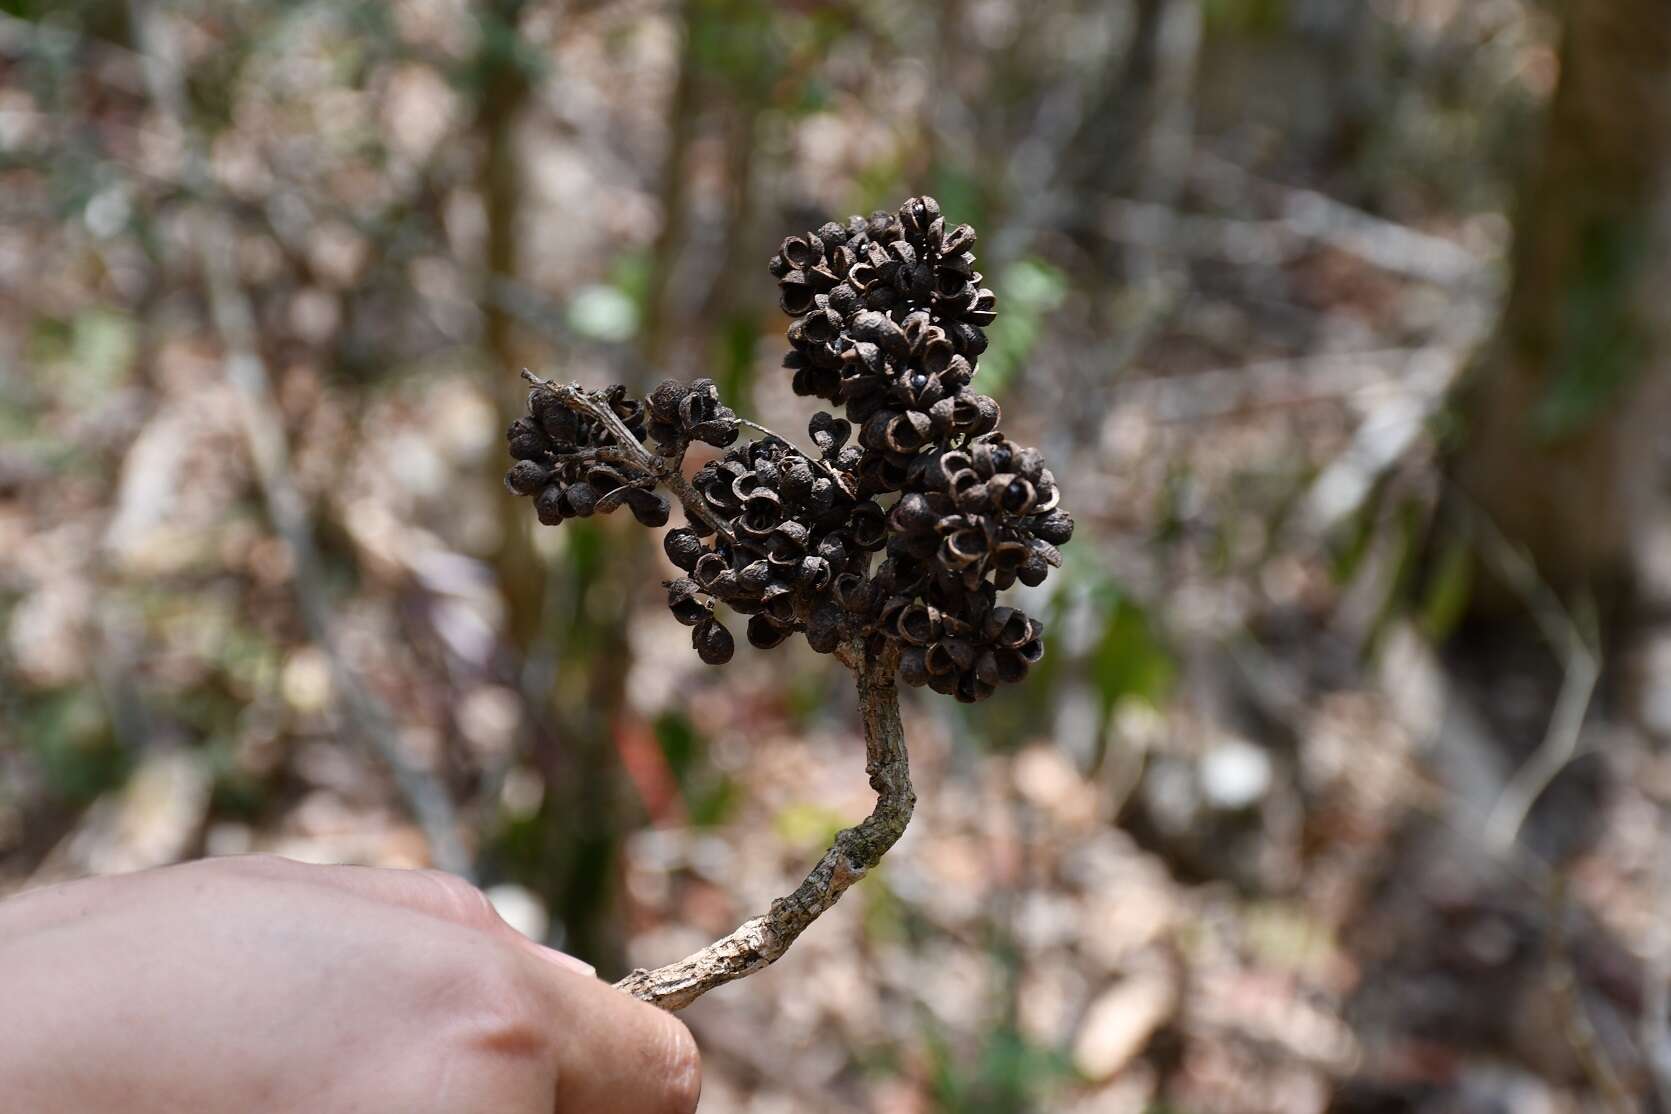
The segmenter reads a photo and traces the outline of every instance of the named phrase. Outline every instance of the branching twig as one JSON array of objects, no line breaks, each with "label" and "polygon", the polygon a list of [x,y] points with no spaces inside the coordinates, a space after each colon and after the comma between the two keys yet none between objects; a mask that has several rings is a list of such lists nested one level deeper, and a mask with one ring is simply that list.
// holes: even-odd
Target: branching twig
[{"label": "branching twig", "polygon": [[746,426],[768,436],[789,444],[794,444],[790,440],[759,423],[739,416],[736,420],[741,425]]},{"label": "branching twig", "polygon": [[617,442],[621,454],[611,453],[609,447],[586,450],[594,459],[615,460],[640,469],[668,487],[679,500],[687,515],[699,520],[716,531],[720,536],[733,543],[735,539],[726,523],[715,517],[681,472],[680,459],[660,456],[649,451],[631,432],[607,404],[600,402],[577,384],[562,384],[546,380],[523,368],[522,377],[530,383],[553,391],[560,403],[571,410],[588,415],[604,425]]},{"label": "branching twig", "polygon": [[1564,677],[1541,744],[1507,782],[1486,818],[1485,835],[1488,846],[1500,855],[1514,844],[1534,804],[1561,771],[1579,755],[1583,729],[1602,670],[1599,638],[1593,632],[1593,624],[1582,624],[1539,573],[1529,556],[1512,544],[1485,512],[1457,491],[1454,502],[1471,518],[1482,556],[1508,585],[1521,596],[1553,653],[1561,662]]},{"label": "branching twig", "polygon": [[792,894],[774,901],[768,911],[747,921],[724,938],[679,961],[653,970],[637,969],[615,985],[636,998],[669,1010],[682,1009],[711,989],[761,970],[779,958],[808,926],[872,869],[901,836],[910,820],[916,798],[909,778],[908,757],[900,718],[896,682],[897,650],[890,646],[879,656],[870,656],[860,642],[843,646],[839,656],[855,671],[866,744],[867,770],[878,800],[872,813],[857,826],[839,832],[829,849]]},{"label": "branching twig", "polygon": [[1600,676],[1601,662],[1576,632],[1558,649],[1564,660],[1563,680],[1543,739],[1536,751],[1518,768],[1488,815],[1485,831],[1487,844],[1500,853],[1514,844],[1534,804],[1561,771],[1579,755],[1583,728]]},{"label": "branching twig", "polygon": [[1284,234],[1311,240],[1355,256],[1384,270],[1444,286],[1462,286],[1489,275],[1488,262],[1454,242],[1355,208],[1314,191],[1295,188],[1263,178],[1226,159],[1203,152],[1195,153],[1195,173],[1210,185],[1214,179],[1243,188],[1258,187],[1277,197],[1284,211],[1278,225]]}]

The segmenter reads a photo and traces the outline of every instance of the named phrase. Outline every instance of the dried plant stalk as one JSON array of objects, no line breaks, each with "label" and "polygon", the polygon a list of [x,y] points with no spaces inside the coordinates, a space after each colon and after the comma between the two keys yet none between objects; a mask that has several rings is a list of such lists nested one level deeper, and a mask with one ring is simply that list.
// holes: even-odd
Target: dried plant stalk
[{"label": "dried plant stalk", "polygon": [[838,651],[842,661],[855,671],[865,738],[869,780],[878,797],[872,813],[856,826],[837,833],[834,842],[794,892],[773,902],[768,911],[743,923],[735,931],[684,959],[653,970],[637,969],[614,985],[637,998],[670,1011],[684,1008],[712,989],[761,970],[778,959],[818,916],[835,904],[842,894],[874,868],[907,828],[915,803],[896,688],[897,650],[890,644],[877,655],[868,654],[863,644],[853,641]]},{"label": "dried plant stalk", "polygon": [[[915,806],[895,689],[897,679],[972,703],[1023,679],[1044,654],[1042,623],[996,598],[1015,583],[1036,587],[1057,566],[1075,527],[1041,453],[1011,441],[1000,429],[1000,404],[970,387],[998,304],[975,267],[973,227],[950,223],[932,197],[918,196],[899,207],[787,237],[767,267],[778,281],[780,306],[791,318],[785,362],[795,393],[832,402],[844,416],[820,410],[808,422],[811,453],[736,415],[710,379],[661,382],[640,400],[619,383],[594,392],[530,375],[529,409],[507,429],[509,490],[532,499],[538,519],[549,526],[626,507],[647,527],[665,526],[671,508],[660,487],[682,505],[688,522],[662,538],[668,560],[685,574],[663,582],[672,616],[691,630],[692,647],[708,665],[731,661],[736,643],[715,606],[746,616],[748,642],[766,651],[799,632],[816,652],[837,654],[856,674],[875,809],[861,824],[841,832],[799,887],[719,941],[671,965],[631,973],[617,988],[668,1010],[683,1008],[708,990],[769,966],[900,838]],[[686,478],[682,462],[693,441],[727,451]],[[734,447],[744,424],[767,435]]]},{"label": "dried plant stalk", "polygon": [[[885,641],[872,653],[861,638],[839,645],[836,656],[855,673],[866,746],[868,775],[878,800],[871,814],[857,826],[839,832],[828,850],[793,893],[775,901],[767,912],[748,920],[730,934],[686,958],[653,970],[637,969],[616,984],[618,988],[642,1000],[670,1011],[684,1008],[711,989],[759,971],[778,959],[813,921],[834,904],[847,889],[864,877],[903,834],[915,805],[896,685],[900,654],[897,642]],[[574,384],[553,383],[524,370],[523,377],[536,387],[552,391],[563,406],[597,420],[614,435],[614,446],[589,448],[584,457],[627,464],[671,490],[691,519],[700,519],[722,535],[730,536],[727,524],[712,515],[681,472],[679,458],[652,454],[606,405]]]}]

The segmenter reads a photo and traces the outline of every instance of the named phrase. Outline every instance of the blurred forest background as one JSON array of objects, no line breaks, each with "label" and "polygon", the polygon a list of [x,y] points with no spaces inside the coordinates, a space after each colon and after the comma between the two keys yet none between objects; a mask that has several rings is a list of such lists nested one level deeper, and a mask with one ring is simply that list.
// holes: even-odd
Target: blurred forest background
[{"label": "blurred forest background", "polygon": [[768,258],[782,236],[925,192],[982,233],[976,251],[1001,308],[976,386],[1000,398],[1012,433],[1045,449],[1080,525],[1064,570],[1024,600],[1050,631],[1045,664],[973,713],[935,696],[906,707],[922,805],[902,845],[770,972],[712,995],[686,1014],[707,1056],[705,1112],[1019,1113],[1671,1111],[1671,527],[1671,5],[1664,0],[793,0],[133,0],[0,0],[0,893],[62,877],[259,849],[317,860],[448,867],[485,885],[515,924],[594,961],[606,976],[680,956],[765,906],[871,803],[846,673],[797,644],[705,668],[662,604],[660,545],[623,516],[546,530],[500,486],[521,368],[593,385],[709,375],[745,417],[797,430],[813,408],[790,395]]}]

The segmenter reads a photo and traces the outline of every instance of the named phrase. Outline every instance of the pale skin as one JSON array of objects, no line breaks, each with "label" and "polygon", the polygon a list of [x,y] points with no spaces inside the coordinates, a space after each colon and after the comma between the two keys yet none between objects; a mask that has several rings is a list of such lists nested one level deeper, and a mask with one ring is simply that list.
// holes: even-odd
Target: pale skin
[{"label": "pale skin", "polygon": [[271,857],[239,857],[43,888],[0,902],[0,1108],[12,1114],[66,1114],[108,1109],[133,1114],[301,1112],[312,1114],[420,1114],[488,1110],[498,1114],[690,1114],[696,1107],[701,1072],[694,1042],[678,1019],[611,988],[581,962],[524,939],[498,917],[479,890],[438,872],[311,866]]}]

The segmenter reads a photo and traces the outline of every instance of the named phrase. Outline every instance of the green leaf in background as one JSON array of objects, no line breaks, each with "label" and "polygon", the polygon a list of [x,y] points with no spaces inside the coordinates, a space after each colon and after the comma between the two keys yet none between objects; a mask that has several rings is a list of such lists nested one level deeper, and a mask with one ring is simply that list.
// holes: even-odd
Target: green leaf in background
[{"label": "green leaf in background", "polygon": [[1207,0],[1204,6],[1204,23],[1208,32],[1227,36],[1273,34],[1281,31],[1289,19],[1288,0]]},{"label": "green leaf in background", "polygon": [[212,776],[212,810],[214,814],[254,822],[259,818],[272,799],[274,787],[259,773],[243,767],[238,758],[238,740],[229,736],[217,736],[204,743],[201,748]]},{"label": "green leaf in background", "polygon": [[696,727],[687,714],[677,709],[671,709],[659,715],[653,723],[654,733],[663,755],[676,779],[683,784],[693,766],[701,757],[705,748]]},{"label": "green leaf in background", "polygon": [[897,206],[899,201],[900,183],[905,179],[905,162],[897,152],[874,156],[853,171],[855,189],[844,209],[852,213],[867,214],[875,210]]},{"label": "green leaf in background", "polygon": [[797,669],[788,673],[782,698],[785,712],[792,727],[798,731],[805,731],[819,716],[827,714],[831,693],[831,675],[820,670]]},{"label": "green leaf in background", "polygon": [[653,269],[648,251],[636,250],[622,253],[613,260],[607,280],[585,286],[576,291],[568,303],[566,316],[570,327],[582,335],[598,341],[617,343],[633,339],[641,327],[650,293]]},{"label": "green leaf in background", "polygon": [[650,295],[654,270],[651,254],[648,250],[638,249],[623,252],[614,258],[610,268],[609,284],[625,294],[641,314]]},{"label": "green leaf in background", "polygon": [[593,284],[578,290],[568,305],[568,322],[575,331],[592,339],[609,342],[621,342],[631,339],[638,331],[641,317],[639,307],[628,294],[616,286],[605,284]]},{"label": "green leaf in background", "polygon": [[1124,698],[1138,698],[1156,707],[1163,703],[1170,691],[1177,672],[1176,662],[1161,642],[1146,611],[1138,604],[1111,586],[1104,586],[1099,593],[1107,600],[1101,635],[1091,656],[1090,671],[1106,715]]},{"label": "green leaf in background", "polygon": [[483,5],[477,20],[478,46],[465,63],[455,69],[453,76],[456,87],[472,96],[478,96],[507,75],[517,75],[518,79],[534,84],[546,77],[551,64],[544,52],[526,38],[515,24],[492,10],[490,5]]},{"label": "green leaf in background", "polygon": [[986,202],[986,195],[980,180],[965,167],[943,162],[936,166],[931,175],[933,185],[931,193],[940,203],[942,212],[951,215],[948,219],[958,223],[968,223],[982,229],[992,226]]},{"label": "green leaf in background", "polygon": [[825,806],[808,802],[789,804],[778,812],[773,820],[777,838],[787,846],[804,852],[827,847],[833,840],[837,832],[847,826],[846,818],[839,813]]},{"label": "green leaf in background", "polygon": [[760,335],[757,320],[748,314],[736,314],[726,320],[714,339],[716,354],[710,365],[712,378],[716,381],[721,397],[740,400],[752,397],[753,376]]},{"label": "green leaf in background", "polygon": [[137,328],[132,318],[127,314],[103,308],[88,308],[65,320],[42,319],[36,322],[31,342],[30,362],[45,372],[56,385],[95,393],[116,388],[126,379],[137,351]]},{"label": "green leaf in background", "polygon": [[1419,620],[1422,631],[1436,643],[1442,642],[1454,630],[1464,614],[1473,584],[1474,564],[1474,548],[1466,537],[1452,536],[1448,541],[1427,579]]},{"label": "green leaf in background", "polygon": [[1067,280],[1063,272],[1040,259],[1028,257],[1006,266],[995,285],[1000,311],[997,319],[988,330],[989,348],[981,357],[981,390],[994,396],[1001,396],[1029,358],[1039,338],[1048,315],[1062,303],[1067,289]]},{"label": "green leaf in background", "polygon": [[903,941],[909,933],[910,909],[890,883],[887,861],[882,861],[867,877],[868,884],[858,890],[863,901],[862,914],[865,938],[870,944],[885,941]]},{"label": "green leaf in background", "polygon": [[707,760],[707,741],[684,711],[673,709],[662,713],[653,724],[655,738],[679,788],[689,822],[696,827],[710,827],[722,822],[729,816],[741,794],[734,780],[722,773],[714,771]]},{"label": "green leaf in background", "polygon": [[123,782],[130,764],[130,756],[117,745],[95,690],[90,686],[76,686],[44,694],[23,703],[17,715],[18,734],[25,739],[50,791],[62,799],[85,803]]},{"label": "green leaf in background", "polygon": [[1634,309],[1630,295],[1652,239],[1640,220],[1608,219],[1596,219],[1582,231],[1579,262],[1564,292],[1557,331],[1558,345],[1551,360],[1555,377],[1531,414],[1534,431],[1549,443],[1581,434],[1618,398],[1643,364],[1649,347],[1632,317]]},{"label": "green leaf in background", "polygon": [[1052,1092],[1076,1078],[1072,1067],[1064,1053],[1034,1044],[1012,1024],[1005,1022],[990,1028],[973,1057],[955,1055],[947,1042],[937,1033],[928,1034],[932,1058],[931,1077],[936,1109],[946,1114],[1013,1114],[1044,1109]]},{"label": "green leaf in background", "polygon": [[758,0],[697,0],[689,9],[690,20],[687,33],[691,36],[692,56],[703,70],[732,84],[756,85],[770,81],[776,69],[775,61],[779,52],[772,6]]},{"label": "green leaf in background", "polygon": [[1413,499],[1405,499],[1394,510],[1390,521],[1387,559],[1391,567],[1385,581],[1385,593],[1378,606],[1367,636],[1369,644],[1376,644],[1397,619],[1408,614],[1420,572],[1422,545],[1427,520],[1423,510]]}]

